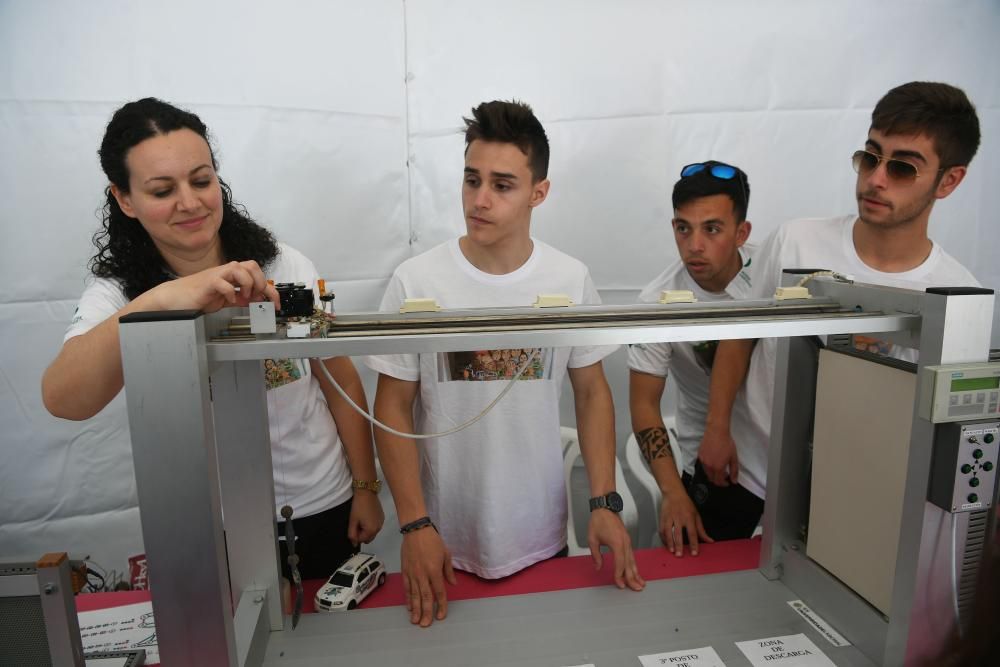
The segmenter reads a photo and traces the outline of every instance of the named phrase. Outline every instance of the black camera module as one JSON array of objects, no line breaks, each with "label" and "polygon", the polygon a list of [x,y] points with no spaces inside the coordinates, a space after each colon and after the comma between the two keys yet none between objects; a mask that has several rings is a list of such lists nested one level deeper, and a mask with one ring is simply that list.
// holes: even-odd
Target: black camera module
[{"label": "black camera module", "polygon": [[312,290],[303,283],[277,283],[275,287],[280,299],[280,310],[275,314],[279,317],[307,317],[312,315],[314,308],[314,295]]}]

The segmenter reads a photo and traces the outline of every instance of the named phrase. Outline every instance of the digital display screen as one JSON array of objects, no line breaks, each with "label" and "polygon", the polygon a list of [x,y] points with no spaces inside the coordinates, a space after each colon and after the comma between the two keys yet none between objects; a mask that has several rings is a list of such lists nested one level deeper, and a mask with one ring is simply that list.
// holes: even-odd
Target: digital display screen
[{"label": "digital display screen", "polygon": [[1000,376],[994,377],[968,378],[951,380],[951,392],[962,391],[987,390],[1000,388]]}]

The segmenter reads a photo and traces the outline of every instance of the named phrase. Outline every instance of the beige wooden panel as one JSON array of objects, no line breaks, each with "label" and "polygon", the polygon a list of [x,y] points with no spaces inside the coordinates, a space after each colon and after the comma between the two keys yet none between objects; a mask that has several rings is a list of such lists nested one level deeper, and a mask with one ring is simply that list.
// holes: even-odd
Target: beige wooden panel
[{"label": "beige wooden panel", "polygon": [[915,374],[823,349],[820,354],[817,386],[810,514],[806,553],[886,615],[890,610],[916,383]]}]

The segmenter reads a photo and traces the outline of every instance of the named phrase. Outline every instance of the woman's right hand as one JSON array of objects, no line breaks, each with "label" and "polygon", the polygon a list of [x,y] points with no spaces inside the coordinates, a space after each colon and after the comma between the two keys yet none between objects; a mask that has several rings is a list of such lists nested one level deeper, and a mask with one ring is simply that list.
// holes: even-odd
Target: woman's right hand
[{"label": "woman's right hand", "polygon": [[247,306],[250,302],[268,299],[279,309],[280,302],[276,289],[267,282],[256,261],[232,262],[160,284],[144,293],[86,333],[67,340],[53,364],[45,372],[42,382],[43,403],[52,415],[62,418],[80,420],[92,417],[117,395],[123,385],[119,336],[119,317],[134,312],[143,311],[196,309],[205,312],[214,312],[225,306]]},{"label": "woman's right hand", "polygon": [[207,313],[214,312],[224,307],[239,306],[244,307],[252,302],[266,299],[274,303],[276,310],[280,308],[280,299],[274,286],[268,283],[259,265],[253,259],[241,262],[234,261],[187,276],[162,283],[136,299],[145,301],[152,309],[165,310],[197,309]]}]

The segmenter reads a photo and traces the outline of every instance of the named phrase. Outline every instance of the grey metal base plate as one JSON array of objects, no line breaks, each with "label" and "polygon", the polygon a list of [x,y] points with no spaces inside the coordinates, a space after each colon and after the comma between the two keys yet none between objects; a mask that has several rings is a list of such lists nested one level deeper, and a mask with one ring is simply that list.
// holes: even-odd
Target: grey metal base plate
[{"label": "grey metal base plate", "polygon": [[869,667],[875,664],[853,646],[833,647],[786,604],[797,596],[780,582],[767,580],[757,570],[649,582],[643,592],[620,591],[611,586],[453,602],[449,606],[449,618],[424,629],[411,625],[404,607],[359,610],[331,615],[308,614],[293,632],[286,616],[286,631],[271,633],[264,662],[266,666],[303,667],[307,665],[365,666],[462,667],[561,667],[591,663],[598,667],[637,667],[641,655],[712,646],[728,667],[751,665],[735,645],[736,641],[804,633],[838,666]]}]

